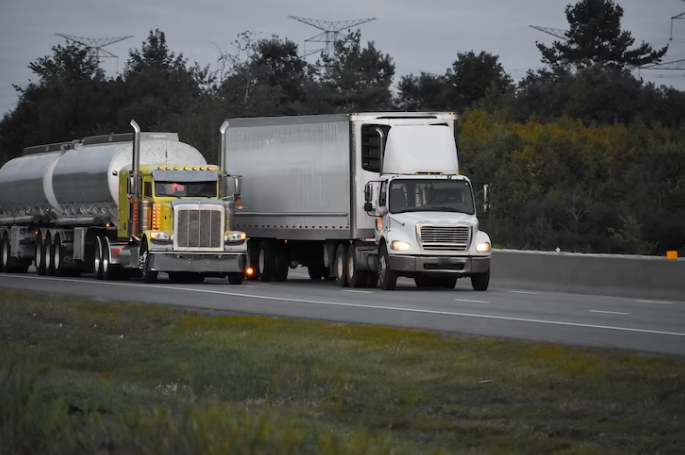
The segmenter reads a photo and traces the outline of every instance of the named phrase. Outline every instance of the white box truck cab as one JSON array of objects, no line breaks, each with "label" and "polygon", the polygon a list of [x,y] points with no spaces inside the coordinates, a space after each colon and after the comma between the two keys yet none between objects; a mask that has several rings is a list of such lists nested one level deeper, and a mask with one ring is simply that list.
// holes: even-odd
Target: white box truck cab
[{"label": "white box truck cab", "polygon": [[247,233],[250,265],[256,270],[253,277],[265,281],[285,281],[289,269],[302,265],[308,268],[310,279],[335,281],[339,286],[395,288],[399,277],[413,278],[418,288],[454,288],[459,277],[470,277],[473,290],[486,291],[489,285],[491,254],[490,237],[479,229],[474,193],[470,180],[459,173],[457,142],[457,116],[453,113],[417,112],[393,112],[240,119],[231,119],[225,133],[227,173],[243,176],[244,195],[236,213],[236,228]]}]

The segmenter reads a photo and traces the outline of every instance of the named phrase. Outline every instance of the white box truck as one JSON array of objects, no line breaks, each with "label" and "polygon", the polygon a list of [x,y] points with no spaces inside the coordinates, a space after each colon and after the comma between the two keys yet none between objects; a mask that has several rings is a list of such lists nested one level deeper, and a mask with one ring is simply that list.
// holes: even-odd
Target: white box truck
[{"label": "white box truck", "polygon": [[469,178],[459,174],[457,142],[457,116],[453,113],[417,112],[394,112],[230,119],[224,130],[226,172],[242,176],[243,196],[236,211],[236,228],[248,234],[249,261],[255,272],[253,278],[265,281],[285,281],[290,267],[307,266],[311,280],[334,280],[338,286],[395,288],[398,276],[413,278],[418,287],[453,288],[460,277],[470,277],[473,289],[484,292],[489,286],[491,254],[490,237],[479,229],[474,193]]}]

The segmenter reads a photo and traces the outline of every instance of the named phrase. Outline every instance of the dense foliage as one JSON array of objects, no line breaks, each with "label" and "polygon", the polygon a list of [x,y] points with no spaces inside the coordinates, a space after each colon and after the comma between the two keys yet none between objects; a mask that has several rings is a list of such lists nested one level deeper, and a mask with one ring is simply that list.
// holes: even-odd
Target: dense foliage
[{"label": "dense foliage", "polygon": [[299,115],[372,110],[455,110],[461,114],[461,160],[475,182],[490,184],[493,210],[482,219],[497,244],[512,248],[555,249],[600,252],[661,254],[669,249],[685,249],[685,92],[644,83],[630,72],[633,66],[660,61],[667,49],[654,50],[646,43],[631,49],[635,39],[620,27],[623,10],[611,0],[582,0],[566,9],[570,27],[566,42],[538,46],[545,68],[530,72],[516,84],[503,68],[497,56],[485,51],[460,52],[445,73],[400,76],[396,95],[391,90],[396,77],[393,59],[370,42],[363,46],[359,32],[350,32],[346,40],[336,44],[333,54],[311,63],[300,56],[296,43],[277,37],[255,41],[249,33],[239,34],[236,54],[223,54],[216,68],[192,65],[167,47],[164,32],[152,30],[140,49],[131,50],[123,75],[114,79],[105,77],[97,62],[77,47],[54,46],[52,54],[29,64],[38,80],[18,89],[18,106],[0,120],[0,164],[20,154],[23,147],[97,134],[130,131],[129,120],[134,117],[144,130],[177,131],[183,140],[200,149],[210,161],[218,162],[218,126],[226,117]]}]

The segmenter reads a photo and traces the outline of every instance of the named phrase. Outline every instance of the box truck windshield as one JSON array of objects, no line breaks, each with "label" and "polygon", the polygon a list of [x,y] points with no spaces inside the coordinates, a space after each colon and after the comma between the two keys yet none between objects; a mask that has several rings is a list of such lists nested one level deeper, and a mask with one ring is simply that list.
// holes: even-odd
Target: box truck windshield
[{"label": "box truck windshield", "polygon": [[393,214],[409,212],[418,212],[433,211],[462,213],[470,215],[475,214],[475,208],[470,184],[466,181],[460,180],[428,179],[396,179],[390,183],[389,200],[389,211]]},{"label": "box truck windshield", "polygon": [[184,182],[180,183],[176,182],[169,182],[159,181],[155,183],[155,195],[158,197],[193,197],[208,198],[217,196],[217,181],[201,182]]}]

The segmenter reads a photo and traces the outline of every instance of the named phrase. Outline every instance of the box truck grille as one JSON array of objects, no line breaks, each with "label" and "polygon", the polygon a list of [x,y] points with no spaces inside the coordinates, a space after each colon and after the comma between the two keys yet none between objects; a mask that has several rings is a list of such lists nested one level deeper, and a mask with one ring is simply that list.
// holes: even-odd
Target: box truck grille
[{"label": "box truck grille", "polygon": [[214,209],[179,208],[176,213],[176,229],[174,235],[175,249],[196,250],[222,250],[224,231],[222,220],[222,211]]},{"label": "box truck grille", "polygon": [[465,251],[468,249],[471,239],[471,227],[466,226],[448,227],[422,226],[420,229],[420,238],[422,245],[425,250],[442,250]]}]

